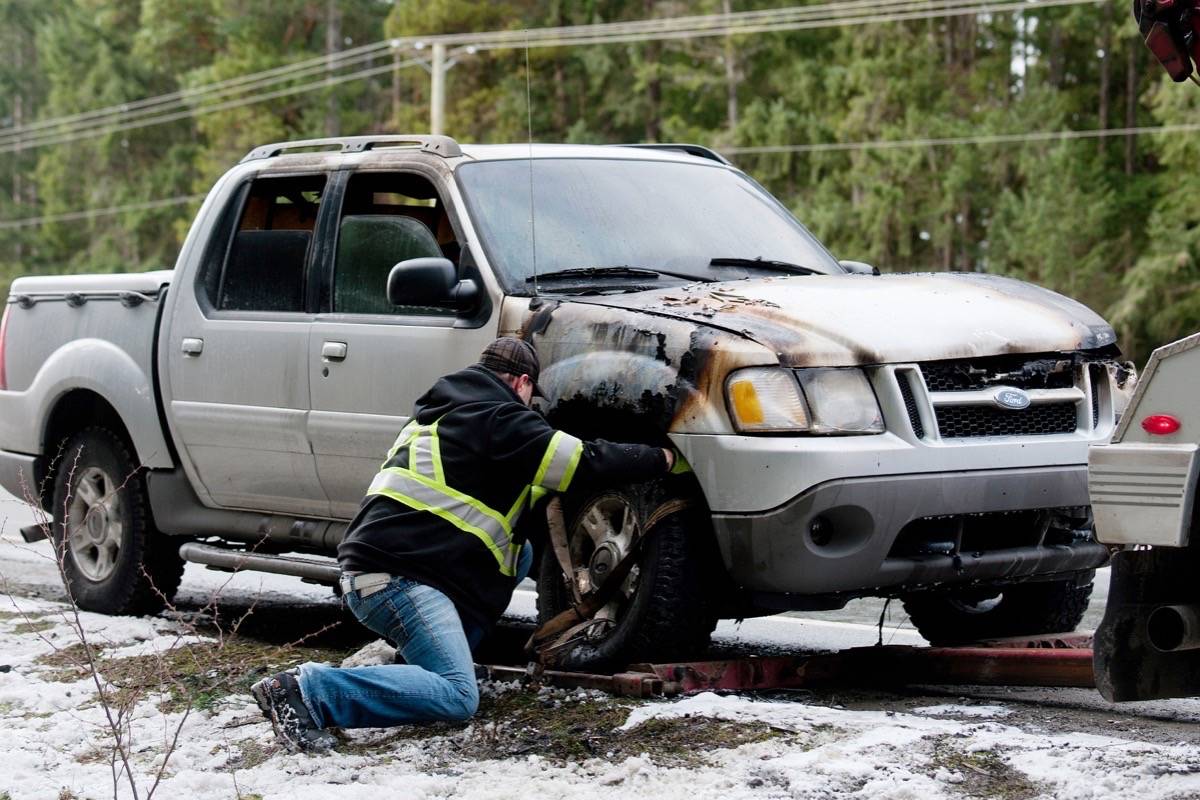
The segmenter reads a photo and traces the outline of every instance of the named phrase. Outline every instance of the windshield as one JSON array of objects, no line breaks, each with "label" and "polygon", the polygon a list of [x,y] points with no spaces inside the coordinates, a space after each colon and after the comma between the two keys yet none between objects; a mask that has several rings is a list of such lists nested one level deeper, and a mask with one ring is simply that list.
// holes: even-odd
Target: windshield
[{"label": "windshield", "polygon": [[[724,280],[768,274],[761,266],[711,265],[713,258],[776,261],[808,268],[819,273],[838,274],[845,272],[823,246],[771,196],[741,173],[715,165],[630,159],[534,159],[532,173],[537,270],[540,275],[572,269],[624,267],[662,270],[676,279]],[[489,259],[511,293],[530,293],[533,267],[530,215],[530,160],[510,160],[464,163],[456,173]],[[593,283],[631,280],[614,271],[605,276],[594,270],[575,279]]]}]

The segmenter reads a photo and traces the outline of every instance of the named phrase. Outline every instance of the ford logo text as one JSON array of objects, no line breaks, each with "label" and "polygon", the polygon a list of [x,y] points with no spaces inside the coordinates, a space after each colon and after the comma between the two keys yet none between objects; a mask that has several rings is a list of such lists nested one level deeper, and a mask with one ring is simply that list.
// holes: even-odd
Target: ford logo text
[{"label": "ford logo text", "polygon": [[998,407],[1011,410],[1022,410],[1029,407],[1031,403],[1031,399],[1025,391],[1018,389],[1005,387],[996,390],[993,396],[993,400]]}]

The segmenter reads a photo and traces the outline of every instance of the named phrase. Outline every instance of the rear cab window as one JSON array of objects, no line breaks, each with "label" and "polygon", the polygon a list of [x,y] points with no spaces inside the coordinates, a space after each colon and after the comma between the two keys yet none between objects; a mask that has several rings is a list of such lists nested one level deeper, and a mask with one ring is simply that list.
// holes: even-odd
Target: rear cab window
[{"label": "rear cab window", "polygon": [[312,248],[316,224],[327,181],[323,175],[258,178],[253,182],[244,196],[236,226],[232,231],[222,263],[208,265],[212,276],[202,283],[214,308],[223,311],[304,312],[306,304],[306,271]]}]

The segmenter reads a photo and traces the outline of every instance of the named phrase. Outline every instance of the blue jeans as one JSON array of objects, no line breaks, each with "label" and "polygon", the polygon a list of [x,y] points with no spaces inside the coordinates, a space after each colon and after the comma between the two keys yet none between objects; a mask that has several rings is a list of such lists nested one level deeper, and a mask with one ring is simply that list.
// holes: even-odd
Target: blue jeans
[{"label": "blue jeans", "polygon": [[[452,601],[439,590],[403,577],[395,577],[387,586],[363,599],[357,591],[345,595],[348,607],[367,628],[395,643],[407,664],[338,668],[309,662],[300,666],[298,678],[303,698],[316,723],[322,727],[386,727],[404,723],[469,720],[478,708],[479,698],[471,652],[487,632],[473,625],[467,632]],[[532,563],[532,547],[526,542],[518,561],[517,582],[529,573]]]}]

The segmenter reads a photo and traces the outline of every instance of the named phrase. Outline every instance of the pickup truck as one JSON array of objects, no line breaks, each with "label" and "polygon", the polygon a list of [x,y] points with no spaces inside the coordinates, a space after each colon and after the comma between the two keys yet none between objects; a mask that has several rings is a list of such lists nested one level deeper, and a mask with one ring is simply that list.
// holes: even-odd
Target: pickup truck
[{"label": "pickup truck", "polygon": [[53,514],[74,596],[86,608],[115,614],[153,609],[179,585],[183,557],[213,566],[239,565],[330,581],[332,569],[303,554],[331,554],[414,400],[442,374],[469,365],[495,335],[518,335],[534,342],[543,363],[541,408],[551,423],[578,436],[674,445],[693,471],[659,483],[563,498],[575,576],[564,576],[554,557],[539,559],[539,606],[544,619],[566,608],[572,579],[594,586],[633,548],[638,520],[667,498],[687,500],[689,511],[663,521],[579,648],[582,661],[677,657],[703,649],[717,619],[840,607],[857,596],[899,597],[924,636],[942,642],[1074,629],[1087,606],[1094,570],[1108,562],[1109,550],[1094,539],[1086,481],[1087,445],[1109,438],[1126,374],[1111,326],[1080,303],[1026,283],[985,274],[881,274],[861,262],[838,261],[775,197],[719,155],[700,146],[462,145],[442,135],[306,140],[258,147],[217,181],[198,212],[171,272],[21,278],[10,289],[0,343],[0,486],[34,496]]},{"label": "pickup truck", "polygon": [[1200,445],[1200,404],[1196,390],[1200,383],[1200,332],[1154,350],[1110,442],[1093,444],[1089,454],[1089,482],[1099,540],[1120,550],[1113,558],[1109,595],[1104,617],[1093,638],[1097,688],[1110,701],[1124,701],[1200,695],[1200,591],[1195,580],[1200,568]]}]

